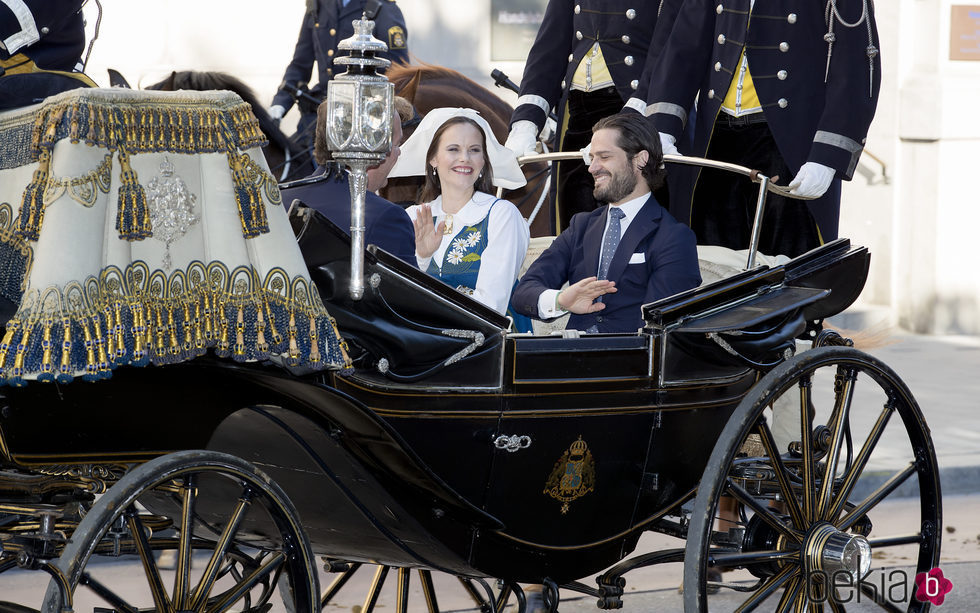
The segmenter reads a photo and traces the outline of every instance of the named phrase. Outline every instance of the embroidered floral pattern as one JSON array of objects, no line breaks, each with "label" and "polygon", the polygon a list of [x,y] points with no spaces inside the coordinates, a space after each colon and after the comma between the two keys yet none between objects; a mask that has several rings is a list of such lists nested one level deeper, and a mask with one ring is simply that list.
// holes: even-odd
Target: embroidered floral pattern
[{"label": "embroidered floral pattern", "polygon": [[476,260],[480,257],[478,253],[473,253],[467,254],[466,252],[471,250],[479,244],[483,234],[477,230],[468,233],[466,236],[460,236],[453,240],[451,249],[445,257],[450,264],[457,265],[464,261],[471,261]]}]

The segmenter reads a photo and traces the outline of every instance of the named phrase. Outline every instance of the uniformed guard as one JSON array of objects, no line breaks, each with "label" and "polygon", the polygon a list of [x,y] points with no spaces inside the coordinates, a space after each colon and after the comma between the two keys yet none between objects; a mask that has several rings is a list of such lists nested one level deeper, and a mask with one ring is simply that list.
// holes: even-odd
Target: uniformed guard
[{"label": "uniformed guard", "polygon": [[[647,110],[661,133],[665,153],[673,153],[696,96],[699,100],[692,155],[741,164],[787,181],[795,194],[821,197],[810,202],[769,196],[759,247],[762,252],[794,256],[837,237],[841,179],[851,179],[876,108],[881,76],[878,37],[871,0],[687,0],[651,73]],[[695,230],[700,243],[747,249],[759,186],[728,172],[701,170],[693,196],[672,194],[672,212]]]},{"label": "uniformed guard", "polygon": [[[506,146],[519,155],[533,152],[537,137],[553,108],[559,118],[557,151],[576,151],[588,145],[595,122],[626,107],[641,112],[645,110],[645,83],[640,80],[650,51],[661,0],[549,0],[542,23],[527,60]],[[592,196],[593,182],[584,165],[578,162],[556,163],[555,182],[558,186],[553,230],[560,231],[566,227],[572,214],[595,209],[597,204]]]},{"label": "uniformed guard", "polygon": [[337,52],[337,43],[354,35],[352,22],[366,13],[369,19],[375,21],[374,36],[387,44],[388,52],[377,54],[393,62],[408,63],[407,30],[402,13],[393,0],[307,0],[307,8],[292,59],[285,72],[281,85],[274,98],[268,113],[275,119],[281,119],[292,106],[298,95],[310,80],[314,62],[317,66],[319,81],[310,92],[309,107],[301,104],[301,112],[315,121],[317,104],[326,96],[327,83],[337,74],[345,71],[335,69],[333,62]]},{"label": "uniformed guard", "polygon": [[51,95],[81,87],[96,87],[95,83],[81,72],[83,68],[82,55],[85,49],[85,35],[82,11],[83,0],[53,2],[49,0],[0,0],[0,110],[33,104]]}]

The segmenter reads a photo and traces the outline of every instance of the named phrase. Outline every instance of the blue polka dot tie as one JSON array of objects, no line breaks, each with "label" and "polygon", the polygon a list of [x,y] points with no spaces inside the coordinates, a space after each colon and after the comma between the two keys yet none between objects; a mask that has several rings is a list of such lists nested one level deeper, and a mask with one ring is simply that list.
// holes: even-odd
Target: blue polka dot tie
[{"label": "blue polka dot tie", "polygon": [[621,231],[620,220],[626,216],[620,208],[609,206],[609,224],[605,234],[602,247],[602,252],[597,277],[600,281],[608,278],[608,273],[611,262],[619,244],[621,236]]},{"label": "blue polka dot tie", "polygon": [[[597,276],[598,280],[606,280],[612,259],[618,247],[621,237],[621,224],[620,220],[626,216],[620,208],[611,206],[609,208],[609,224],[604,236]],[[586,333],[598,333],[597,325],[592,325],[586,329]],[[602,302],[603,298],[601,295],[596,301]]]}]

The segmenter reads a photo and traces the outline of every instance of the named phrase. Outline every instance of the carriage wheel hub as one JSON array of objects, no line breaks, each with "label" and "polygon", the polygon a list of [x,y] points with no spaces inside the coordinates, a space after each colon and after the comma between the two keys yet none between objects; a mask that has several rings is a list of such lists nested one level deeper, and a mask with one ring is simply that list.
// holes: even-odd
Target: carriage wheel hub
[{"label": "carriage wheel hub", "polygon": [[836,573],[843,571],[848,573],[856,580],[862,579],[870,570],[872,550],[868,541],[864,536],[839,531],[828,522],[817,526],[810,532],[804,544],[803,553],[805,568],[811,573],[822,573],[830,578]]}]

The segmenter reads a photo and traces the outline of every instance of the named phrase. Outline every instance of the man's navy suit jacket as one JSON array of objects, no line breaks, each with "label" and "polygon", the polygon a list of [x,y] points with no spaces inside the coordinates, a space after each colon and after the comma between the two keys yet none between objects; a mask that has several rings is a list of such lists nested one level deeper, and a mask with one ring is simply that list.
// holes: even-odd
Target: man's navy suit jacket
[{"label": "man's navy suit jacket", "polygon": [[[599,332],[634,332],[643,326],[641,305],[696,287],[701,281],[694,233],[690,228],[674,219],[651,195],[628,227],[620,242],[609,268],[608,279],[615,281],[618,292],[603,295],[604,309],[594,313],[582,315],[572,314],[567,325],[569,329],[585,330],[595,324]],[[590,212],[579,213],[572,217],[569,225],[528,269],[513,293],[512,304],[517,311],[532,317],[538,318],[538,298],[545,289],[559,289],[565,282],[574,283],[597,274],[600,250],[609,207],[605,206]]]},{"label": "man's navy suit jacket", "polygon": [[[365,244],[374,244],[416,267],[414,225],[404,209],[371,192],[367,192],[365,198]],[[281,193],[284,206],[288,208],[291,202],[296,199],[320,212],[336,225],[349,234],[351,223],[349,183],[347,172],[341,172],[339,176],[335,175],[310,183],[305,183],[306,179],[298,180],[296,186],[283,188]],[[326,167],[322,166],[307,179],[324,176]]]}]

